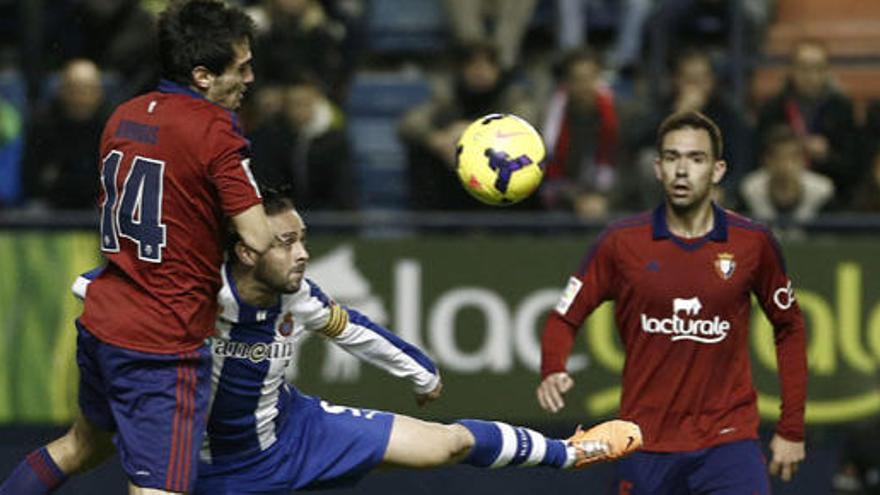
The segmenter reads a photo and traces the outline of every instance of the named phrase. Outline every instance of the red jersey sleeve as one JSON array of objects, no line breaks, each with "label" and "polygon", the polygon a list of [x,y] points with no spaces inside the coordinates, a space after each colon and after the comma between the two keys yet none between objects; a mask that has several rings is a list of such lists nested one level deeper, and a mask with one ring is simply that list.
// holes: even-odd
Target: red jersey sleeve
[{"label": "red jersey sleeve", "polygon": [[773,326],[782,399],[780,420],[775,431],[781,436],[792,441],[803,441],[807,378],[806,346],[805,326],[802,314],[797,303],[791,281],[785,273],[784,261],[779,245],[768,231],[762,243],[759,264],[753,290],[757,296],[763,310]]},{"label": "red jersey sleeve", "polygon": [[544,327],[541,344],[541,374],[543,378],[553,373],[565,371],[565,365],[574,343],[577,331],[590,313],[604,301],[612,298],[614,291],[614,273],[613,238],[605,232],[596,242],[587,255],[576,273],[572,275],[555,308],[549,315]]},{"label": "red jersey sleeve", "polygon": [[232,217],[261,202],[259,191],[250,169],[249,144],[233,127],[231,121],[217,119],[209,130],[208,137],[213,155],[209,160],[209,174],[218,192],[223,210],[226,216]]}]

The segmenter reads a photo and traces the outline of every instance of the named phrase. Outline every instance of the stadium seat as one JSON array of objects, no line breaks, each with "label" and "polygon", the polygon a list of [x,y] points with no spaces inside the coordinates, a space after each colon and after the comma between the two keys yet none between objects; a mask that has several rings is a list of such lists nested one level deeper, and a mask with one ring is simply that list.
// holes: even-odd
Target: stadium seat
[{"label": "stadium seat", "polygon": [[406,163],[405,153],[397,135],[397,124],[400,117],[405,111],[429,98],[431,91],[427,82],[419,77],[391,73],[381,74],[358,75],[352,86],[347,107],[347,112],[356,168],[360,180],[361,192],[360,205],[364,208],[374,208],[401,209],[406,207],[407,196]]},{"label": "stadium seat", "polygon": [[369,50],[375,53],[393,55],[433,52],[438,52],[446,46],[448,39],[447,21],[441,0],[370,0],[368,10],[368,36]]}]

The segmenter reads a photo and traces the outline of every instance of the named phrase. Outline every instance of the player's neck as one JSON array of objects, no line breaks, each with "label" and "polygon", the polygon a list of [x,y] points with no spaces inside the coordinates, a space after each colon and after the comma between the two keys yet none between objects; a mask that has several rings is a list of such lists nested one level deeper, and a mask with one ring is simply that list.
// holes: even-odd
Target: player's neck
[{"label": "player's neck", "polygon": [[666,212],[666,217],[667,227],[672,234],[678,237],[689,239],[702,237],[709,233],[714,227],[714,213],[711,202],[707,202],[697,207],[684,210],[674,208],[667,203]]},{"label": "player's neck", "polygon": [[232,276],[241,301],[249,305],[260,308],[265,308],[273,306],[278,303],[279,294],[275,291],[268,288],[253,277],[253,272],[254,271],[237,264],[233,267]]}]

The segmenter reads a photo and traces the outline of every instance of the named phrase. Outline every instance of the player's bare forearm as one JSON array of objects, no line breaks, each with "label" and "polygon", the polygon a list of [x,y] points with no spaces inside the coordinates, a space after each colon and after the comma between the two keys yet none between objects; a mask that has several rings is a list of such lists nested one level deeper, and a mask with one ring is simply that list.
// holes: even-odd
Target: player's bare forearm
[{"label": "player's bare forearm", "polygon": [[243,243],[249,248],[258,254],[262,254],[270,248],[274,241],[274,236],[271,232],[266,214],[262,204],[257,204],[232,217],[233,224]]}]

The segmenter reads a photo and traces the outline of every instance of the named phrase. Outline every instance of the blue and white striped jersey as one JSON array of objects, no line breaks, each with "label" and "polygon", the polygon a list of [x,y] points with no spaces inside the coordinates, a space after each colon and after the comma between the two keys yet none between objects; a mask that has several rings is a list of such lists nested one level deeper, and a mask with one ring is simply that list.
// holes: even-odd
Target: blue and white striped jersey
[{"label": "blue and white striped jersey", "polygon": [[[215,335],[210,339],[213,361],[211,402],[206,434],[201,453],[201,461],[210,464],[228,463],[237,464],[245,462],[255,454],[269,449],[277,440],[276,433],[282,430],[287,421],[296,421],[295,411],[290,410],[291,395],[300,393],[285,380],[285,370],[295,357],[294,348],[310,331],[322,334],[350,353],[381,368],[398,377],[410,379],[416,393],[428,393],[438,385],[440,378],[434,363],[421,351],[353,309],[342,307],[326,296],[314,281],[306,279],[299,290],[292,294],[282,295],[277,305],[265,308],[254,307],[241,300],[227,264],[222,269],[223,286],[218,296],[220,311],[217,319]],[[74,291],[80,298],[85,296],[91,272],[80,277],[74,284]]]}]

